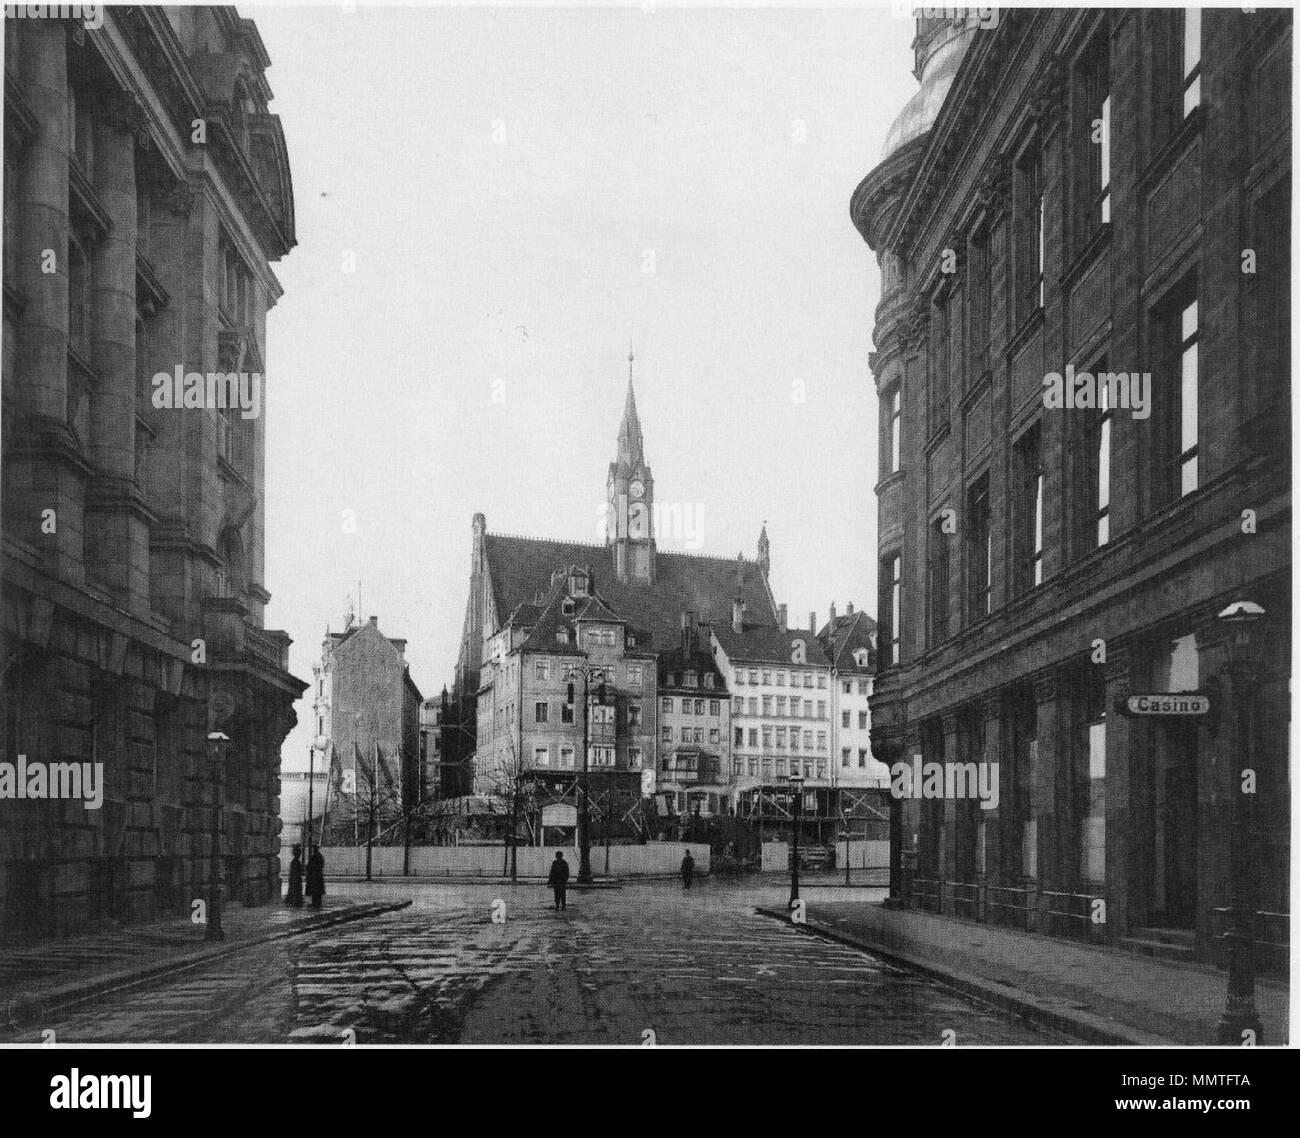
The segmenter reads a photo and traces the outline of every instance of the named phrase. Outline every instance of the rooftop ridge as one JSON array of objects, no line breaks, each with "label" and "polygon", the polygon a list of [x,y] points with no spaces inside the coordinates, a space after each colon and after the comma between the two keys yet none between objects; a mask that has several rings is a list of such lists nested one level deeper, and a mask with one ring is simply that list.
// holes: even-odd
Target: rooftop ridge
[{"label": "rooftop ridge", "polygon": [[[608,550],[608,545],[558,538],[550,538],[499,531],[485,531],[485,537],[500,537],[532,542],[540,544],[553,544],[575,546],[582,548],[597,550],[603,553]],[[672,549],[658,549],[657,556],[676,556],[724,562],[735,566],[736,558],[727,556]],[[757,565],[756,561],[745,558],[743,563]]]}]

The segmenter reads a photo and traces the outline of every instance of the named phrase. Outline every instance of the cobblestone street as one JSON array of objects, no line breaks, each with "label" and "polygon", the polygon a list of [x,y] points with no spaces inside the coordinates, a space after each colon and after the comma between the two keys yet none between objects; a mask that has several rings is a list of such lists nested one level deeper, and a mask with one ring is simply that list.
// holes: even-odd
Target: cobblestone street
[{"label": "cobblestone street", "polygon": [[[547,892],[536,885],[331,884],[331,895],[377,900],[414,897],[409,909],[254,947],[129,992],[106,997],[59,1022],[28,1026],[20,1038],[38,1039],[50,1027],[59,1043],[156,1042],[483,1043],[704,1044],[940,1044],[951,1031],[957,1045],[1049,1043],[1062,1041],[861,952],[807,934],[753,911],[756,904],[782,905],[781,887],[740,887],[705,881],[688,893],[668,881],[570,893],[568,911],[554,912]],[[805,898],[874,899],[877,891],[809,888]],[[493,901],[504,901],[504,923],[493,922]]]}]

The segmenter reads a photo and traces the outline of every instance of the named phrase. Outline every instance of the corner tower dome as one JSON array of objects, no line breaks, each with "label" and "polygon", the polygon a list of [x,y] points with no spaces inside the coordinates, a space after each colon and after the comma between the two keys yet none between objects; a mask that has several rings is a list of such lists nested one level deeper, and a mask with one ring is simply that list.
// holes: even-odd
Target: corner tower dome
[{"label": "corner tower dome", "polygon": [[925,134],[934,124],[977,26],[963,17],[921,17],[917,18],[917,32],[913,42],[915,62],[914,73],[922,85],[897,115],[886,137],[881,157],[882,161],[911,141]]}]

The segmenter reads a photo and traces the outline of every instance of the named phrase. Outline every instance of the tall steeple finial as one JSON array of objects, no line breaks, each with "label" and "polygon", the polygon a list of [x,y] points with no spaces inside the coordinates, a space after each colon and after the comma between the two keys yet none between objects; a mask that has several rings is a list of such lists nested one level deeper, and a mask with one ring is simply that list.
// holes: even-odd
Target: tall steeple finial
[{"label": "tall steeple finial", "polygon": [[629,365],[628,385],[624,413],[618,436],[617,465],[631,468],[644,466],[643,441],[635,400],[632,375],[633,351],[631,342],[629,342]]}]

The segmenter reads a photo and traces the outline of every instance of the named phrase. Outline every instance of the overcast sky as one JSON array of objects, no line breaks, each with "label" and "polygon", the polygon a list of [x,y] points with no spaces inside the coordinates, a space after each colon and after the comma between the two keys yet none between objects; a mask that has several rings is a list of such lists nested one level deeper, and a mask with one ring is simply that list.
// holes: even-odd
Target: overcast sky
[{"label": "overcast sky", "polygon": [[[450,682],[466,603],[472,514],[483,511],[491,531],[593,541],[626,390],[628,342],[634,340],[636,393],[659,504],[679,503],[695,528],[659,535],[660,547],[753,558],[764,521],[772,543],[772,588],[796,623],[851,601],[875,614],[876,405],[867,360],[879,272],[847,216],[851,191],[876,162],[890,122],[912,92],[911,20],[877,9],[380,8],[240,6],[256,20],[273,62],[268,75],[290,150],[299,246],[275,268],[286,290],[268,323],[267,624],[290,632],[292,672],[307,680],[327,625],[337,631],[361,580],[360,619],[375,613],[385,634],[406,638],[413,677],[427,696]],[[305,700],[285,751],[285,766],[305,765],[312,711]]]}]

